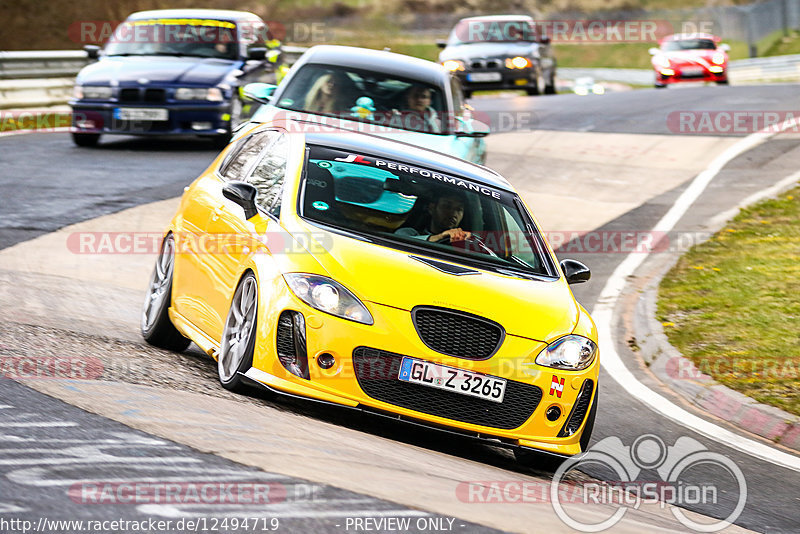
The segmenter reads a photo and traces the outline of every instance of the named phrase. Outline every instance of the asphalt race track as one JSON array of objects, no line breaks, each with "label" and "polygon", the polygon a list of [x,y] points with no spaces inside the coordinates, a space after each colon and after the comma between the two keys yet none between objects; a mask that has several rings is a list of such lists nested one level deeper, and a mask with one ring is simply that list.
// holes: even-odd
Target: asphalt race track
[{"label": "asphalt race track", "polygon": [[[0,519],[14,517],[36,522],[40,519],[168,519],[246,516],[263,521],[278,520],[281,532],[342,532],[354,529],[352,518],[410,518],[419,531],[537,531],[546,527],[512,519],[525,517],[521,504],[508,505],[500,519],[474,505],[464,508],[417,504],[404,482],[372,493],[344,478],[326,483],[272,472],[198,446],[189,436],[166,439],[101,416],[105,407],[87,405],[88,412],[5,378],[0,380]],[[567,229],[607,232],[652,229],[706,164],[678,168],[680,157],[710,138],[675,132],[669,114],[680,111],[775,111],[800,109],[800,95],[794,85],[652,89],[585,97],[575,95],[478,97],[471,100],[477,112],[521,143],[535,135],[563,140],[578,131],[604,149],[574,158],[546,151],[544,140],[522,151],[490,150],[488,164],[508,177],[538,214],[536,194],[555,192],[562,200],[542,222]],[[174,197],[215,158],[216,152],[203,141],[105,137],[97,149],[75,148],[66,133],[39,133],[0,137],[0,162],[5,170],[0,177],[0,249],[6,249],[73,224]],[[773,533],[800,532],[800,473],[705,436],[657,412],[626,392],[606,370],[601,375],[600,405],[592,443],[616,436],[627,447],[644,435],[655,435],[679,457],[689,441],[730,459],[746,479],[746,504],[734,524],[744,529]],[[506,451],[390,422],[364,418],[304,402],[266,399],[256,394],[238,400],[245,406],[277,411],[306,432],[326,431],[332,425],[392,450],[388,463],[407,454],[431,466],[445,465],[457,481],[487,466],[495,480],[512,479],[549,480],[546,473],[532,473],[516,465]],[[120,330],[80,328],[76,334],[41,310],[42,324],[25,319],[38,312],[25,298],[25,291],[58,291],[58,278],[17,277],[3,262],[0,250],[0,356],[24,356],[30,348],[17,340],[47,338],[56,350],[92,345],[113,347],[133,359],[154,356],[182,368],[175,373],[193,374],[195,394],[205,392],[210,401],[238,402],[218,391],[213,362],[190,350],[189,358],[176,358],[136,341],[138,309],[124,310],[120,325],[133,316]],[[800,160],[800,134],[791,132],[774,137],[730,160],[674,228],[685,235],[705,231],[711,218],[797,171]],[[253,507],[222,506],[201,508],[86,504],[86,484],[121,480],[265,484],[283,496],[256,514]],[[682,407],[715,424],[791,455],[798,455],[695,410],[660,384],[631,351],[626,336],[626,312],[621,308],[611,326],[618,352],[637,379]],[[627,255],[616,253],[588,253],[566,243],[558,256],[578,258],[592,268],[592,281],[572,289],[583,306],[592,311],[608,278]],[[738,480],[712,465],[695,469],[685,483],[714,482],[719,491],[716,504],[684,504],[685,509],[720,520],[733,511],[742,493]],[[629,158],[624,151],[638,141],[659,143],[653,158],[627,170],[631,183],[615,183],[618,162]],[[569,223],[570,203],[589,199],[610,206],[591,228]],[[634,516],[626,530],[685,531],[667,513]],[[748,132],[721,132],[717,153]],[[615,480],[616,475],[601,467],[587,467],[583,472],[598,479]],[[635,480],[662,480],[656,470],[644,468]],[[135,389],[130,389],[131,412],[140,409]],[[319,457],[312,453],[304,462],[310,471]],[[586,180],[592,189],[576,188],[571,180]],[[642,268],[651,268],[664,258],[653,257]],[[248,525],[219,531],[253,531]],[[616,157],[613,164],[603,159],[603,150]],[[159,387],[159,379],[135,383]],[[52,395],[62,386],[45,384]],[[417,474],[424,474],[428,465],[421,462]],[[328,453],[317,445],[320,460]]]}]

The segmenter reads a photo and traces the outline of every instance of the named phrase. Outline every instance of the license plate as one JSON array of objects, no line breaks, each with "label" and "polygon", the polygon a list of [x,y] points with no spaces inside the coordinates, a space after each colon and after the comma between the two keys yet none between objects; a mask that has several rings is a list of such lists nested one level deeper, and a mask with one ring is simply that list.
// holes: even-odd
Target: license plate
[{"label": "license plate", "polygon": [[486,73],[471,73],[467,75],[467,80],[471,82],[486,82],[501,81],[502,77],[499,72],[488,72]]},{"label": "license plate", "polygon": [[163,108],[114,108],[114,119],[125,120],[136,120],[159,121],[167,121],[169,116],[168,110]]},{"label": "license plate", "polygon": [[681,74],[687,76],[691,76],[702,75],[704,71],[705,70],[701,67],[686,67],[681,70]]},{"label": "license plate", "polygon": [[430,362],[404,357],[401,366],[398,377],[399,380],[450,391],[499,403],[503,401],[507,380],[482,374],[441,365]]}]

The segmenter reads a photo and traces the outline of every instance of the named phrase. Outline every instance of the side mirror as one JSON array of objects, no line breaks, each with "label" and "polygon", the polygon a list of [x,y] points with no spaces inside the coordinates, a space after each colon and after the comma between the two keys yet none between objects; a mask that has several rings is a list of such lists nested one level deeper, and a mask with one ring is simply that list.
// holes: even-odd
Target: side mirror
[{"label": "side mirror", "polygon": [[443,49],[446,48],[447,44],[446,40],[442,39],[437,39],[436,42],[436,44],[438,47]]},{"label": "side mirror", "polygon": [[245,85],[242,89],[242,95],[249,100],[262,103],[269,103],[277,87],[276,85],[264,83],[257,83],[253,82]]},{"label": "side mirror", "polygon": [[579,261],[571,259],[566,259],[560,262],[560,266],[564,274],[568,284],[574,284],[586,282],[590,279],[591,273],[588,267]]},{"label": "side mirror", "polygon": [[261,60],[265,59],[267,52],[267,48],[263,47],[252,47],[248,51],[247,59],[252,60]]},{"label": "side mirror", "polygon": [[719,45],[718,49],[722,51],[726,52],[730,51],[730,46],[727,44],[724,43]]},{"label": "side mirror", "polygon": [[653,47],[648,49],[648,53],[651,55],[655,55],[659,53],[660,53],[660,49],[655,47]]},{"label": "side mirror", "polygon": [[87,55],[89,59],[98,59],[100,50],[100,47],[95,45],[85,45],[83,48]]},{"label": "side mirror", "polygon": [[244,209],[245,217],[248,220],[258,213],[255,202],[257,194],[257,189],[252,185],[248,183],[239,181],[231,181],[224,186],[222,191],[224,197],[232,201]]},{"label": "side mirror", "polygon": [[470,119],[468,120],[461,117],[457,117],[456,130],[456,137],[484,137],[490,134],[490,126],[476,119]]}]

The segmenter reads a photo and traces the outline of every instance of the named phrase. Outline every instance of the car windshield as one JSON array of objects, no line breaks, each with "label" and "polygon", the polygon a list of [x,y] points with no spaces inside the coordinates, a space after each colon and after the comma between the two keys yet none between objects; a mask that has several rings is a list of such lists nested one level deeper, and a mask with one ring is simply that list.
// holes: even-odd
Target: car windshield
[{"label": "car windshield", "polygon": [[111,56],[124,56],[133,55],[150,56],[165,55],[202,57],[224,59],[236,59],[238,55],[238,44],[236,38],[236,27],[234,23],[225,21],[179,19],[160,19],[156,20],[126,21],[116,28],[105,49],[105,54]]},{"label": "car windshield", "polygon": [[667,51],[694,50],[694,49],[707,50],[712,50],[716,49],[716,46],[712,40],[708,39],[701,39],[685,39],[665,42],[662,46],[662,50]]},{"label": "car windshield", "polygon": [[485,42],[536,42],[536,33],[534,24],[529,20],[521,20],[471,19],[459,21],[451,32],[448,41],[449,45]]},{"label": "car windshield", "polygon": [[385,126],[426,133],[445,133],[448,129],[445,96],[441,88],[427,83],[398,77],[378,72],[311,64],[302,67],[288,82],[276,104],[280,108],[379,124]]},{"label": "car windshield", "polygon": [[373,239],[388,247],[442,257],[472,266],[508,273],[538,277],[555,277],[557,272],[541,235],[523,209],[516,195],[496,188],[439,172],[369,155],[355,154],[319,146],[310,146],[300,198],[300,213],[303,218]]}]

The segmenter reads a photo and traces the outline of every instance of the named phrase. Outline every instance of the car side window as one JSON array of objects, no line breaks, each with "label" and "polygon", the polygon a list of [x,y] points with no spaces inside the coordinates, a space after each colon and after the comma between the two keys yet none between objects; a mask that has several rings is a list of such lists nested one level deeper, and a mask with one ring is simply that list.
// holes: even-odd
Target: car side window
[{"label": "car side window", "polygon": [[270,145],[281,134],[276,131],[266,131],[252,135],[242,140],[231,156],[224,161],[219,172],[225,180],[238,180],[242,181],[249,175],[250,171],[255,165],[257,159],[266,145]]},{"label": "car side window", "polygon": [[277,134],[268,145],[263,148],[258,162],[245,181],[255,186],[258,192],[256,202],[259,207],[276,217],[280,216],[281,195],[286,172],[288,145],[288,136],[284,134]]}]

